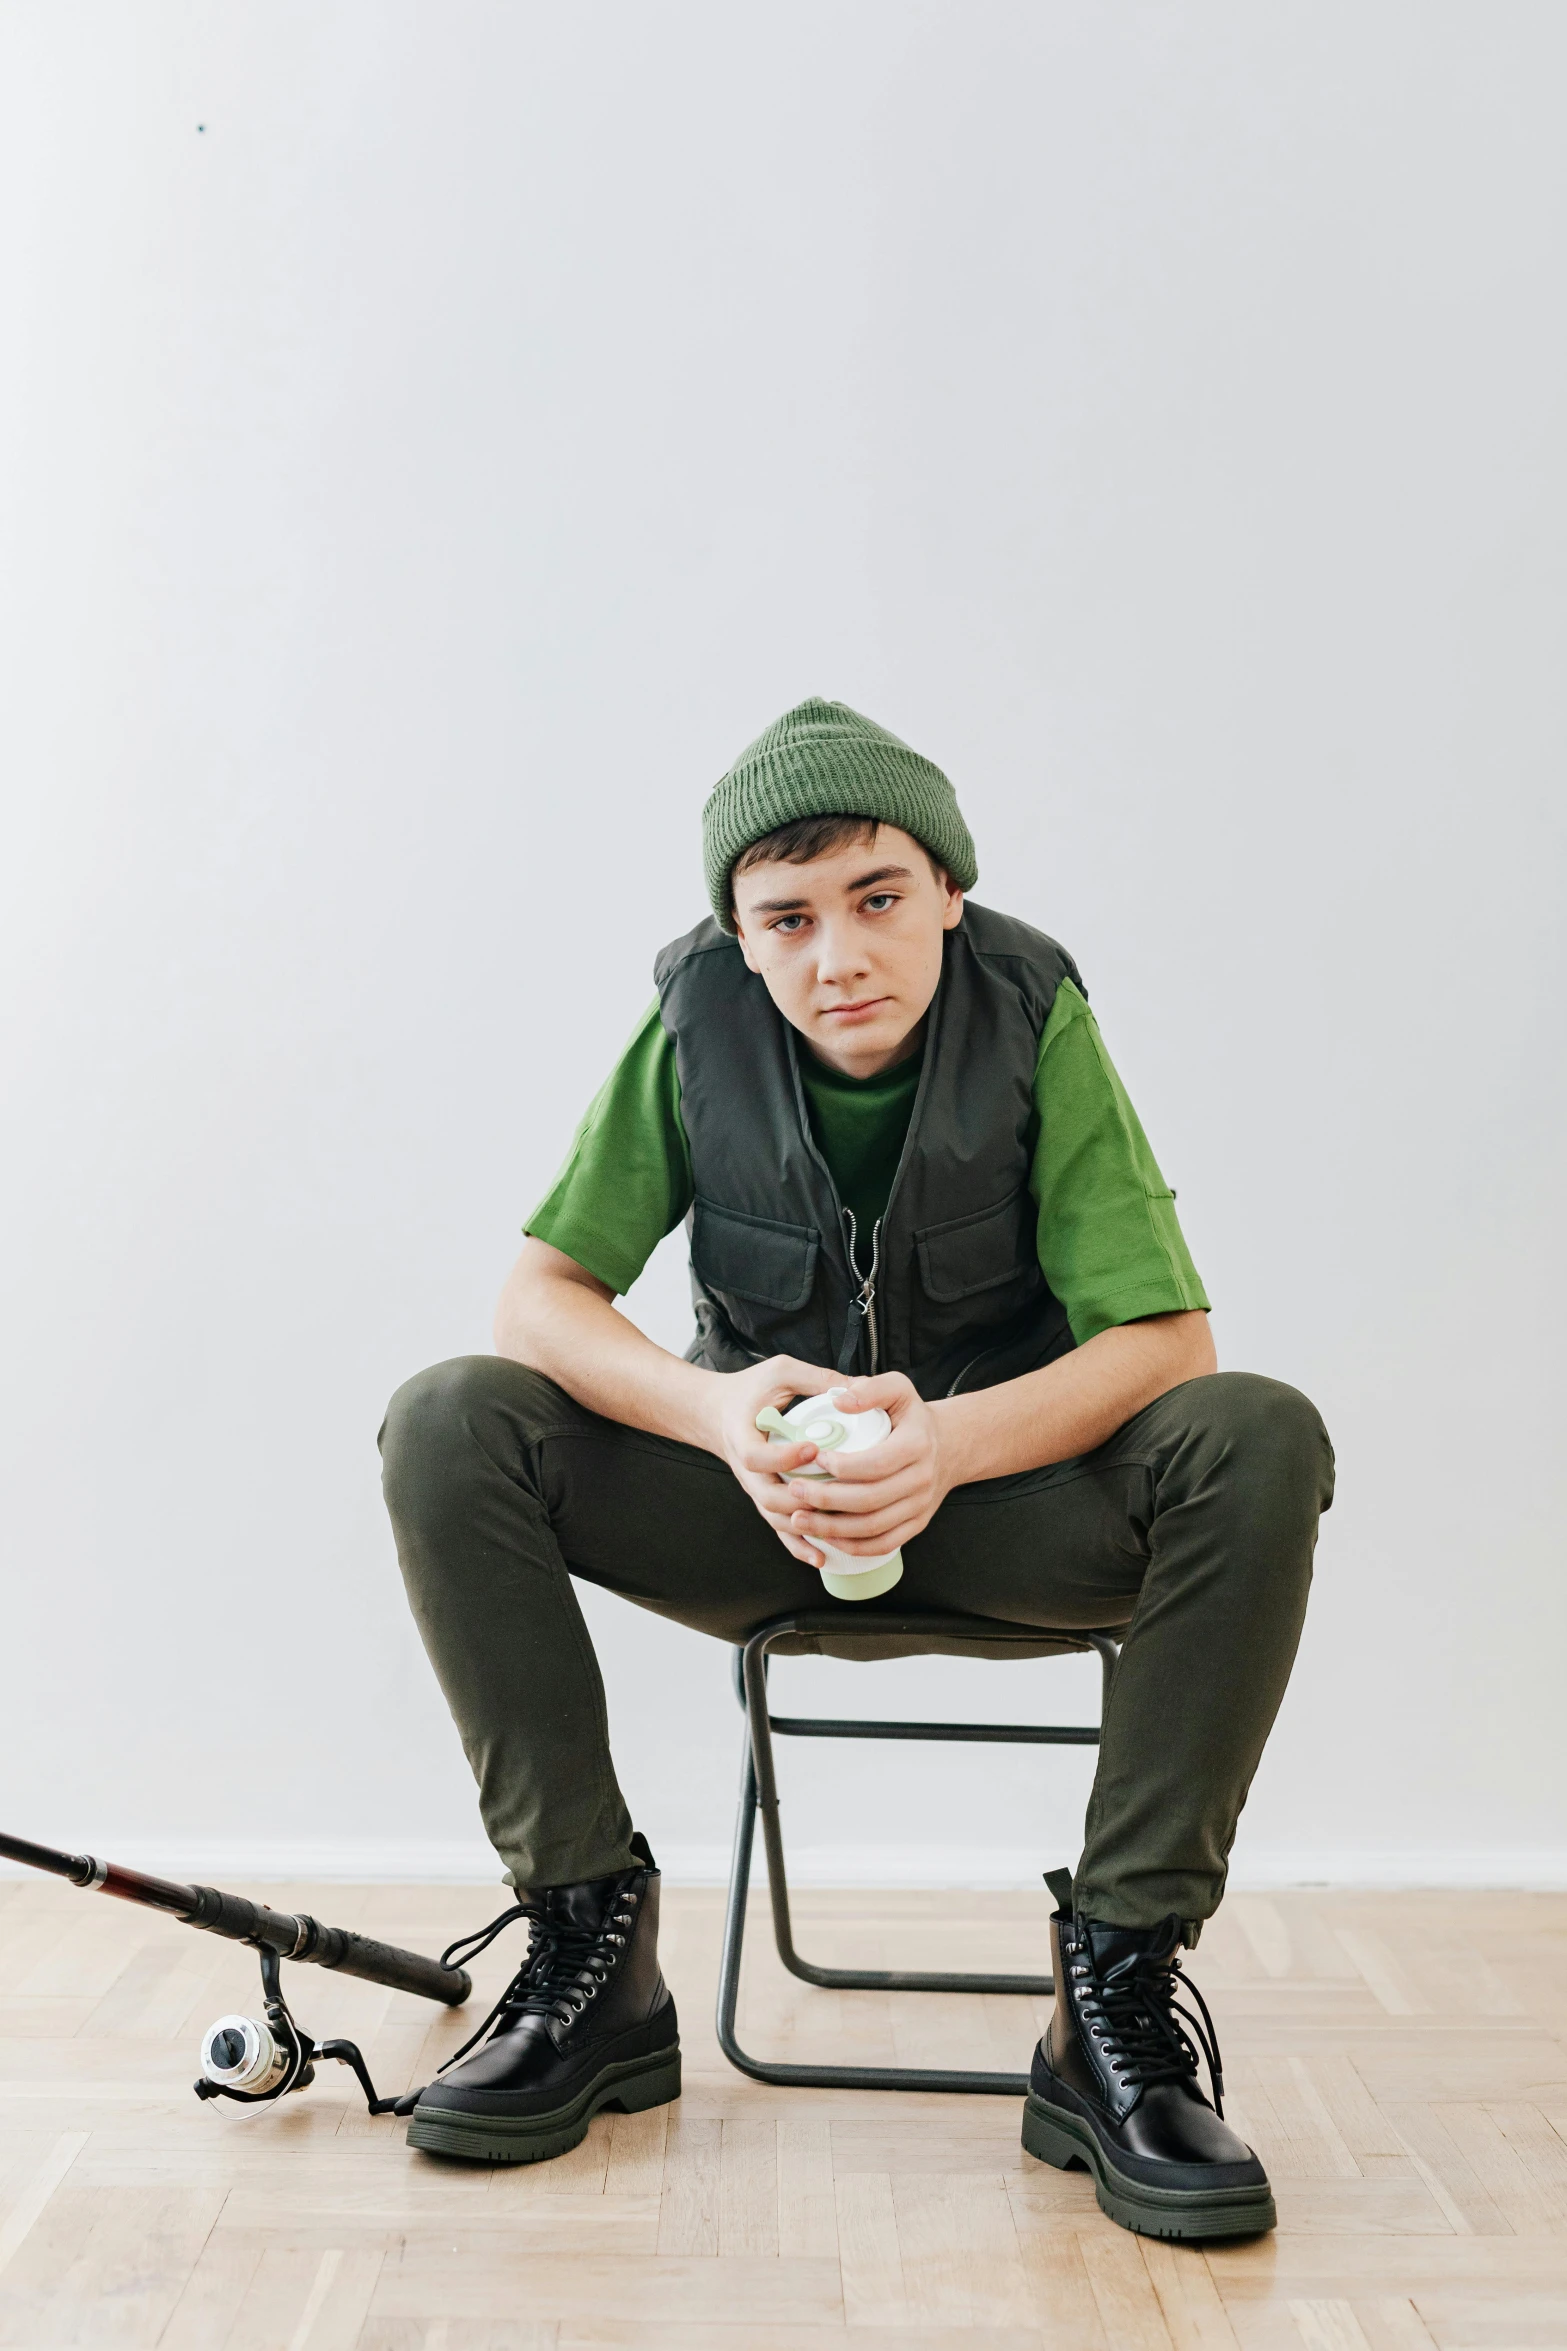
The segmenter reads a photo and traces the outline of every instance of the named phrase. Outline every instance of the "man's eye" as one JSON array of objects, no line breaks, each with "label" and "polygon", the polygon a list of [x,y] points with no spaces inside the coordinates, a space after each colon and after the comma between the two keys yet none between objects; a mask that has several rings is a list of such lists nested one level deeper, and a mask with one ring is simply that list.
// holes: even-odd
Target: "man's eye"
[{"label": "man's eye", "polygon": [[796,913],[781,917],[772,927],[777,931],[785,935],[793,935],[796,926],[801,926],[806,918]]},{"label": "man's eye", "polygon": [[864,903],[864,910],[874,912],[882,910],[896,902],[896,893],[888,892],[879,892],[871,895]]}]

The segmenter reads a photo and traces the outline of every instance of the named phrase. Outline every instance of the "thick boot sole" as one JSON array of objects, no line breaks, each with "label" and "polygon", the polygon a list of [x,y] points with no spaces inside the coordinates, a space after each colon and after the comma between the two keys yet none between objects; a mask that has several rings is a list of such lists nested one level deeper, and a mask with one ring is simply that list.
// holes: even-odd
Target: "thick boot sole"
[{"label": "thick boot sole", "polygon": [[1130,2231],[1170,2240],[1250,2237],[1275,2228],[1277,2215],[1271,2189],[1265,2186],[1206,2191],[1162,2190],[1128,2178],[1111,2165],[1089,2124],[1028,2094],[1022,2122],[1022,2145],[1028,2153],[1060,2170],[1083,2164],[1094,2178],[1098,2203],[1107,2216]]},{"label": "thick boot sole", "polygon": [[681,2063],[679,2047],[609,2066],[570,2104],[553,2111],[522,2116],[487,2115],[421,2102],[410,2120],[406,2144],[425,2151],[489,2164],[524,2164],[546,2160],[569,2151],[583,2140],[593,2115],[606,2108],[632,2114],[675,2101],[681,2093]]}]

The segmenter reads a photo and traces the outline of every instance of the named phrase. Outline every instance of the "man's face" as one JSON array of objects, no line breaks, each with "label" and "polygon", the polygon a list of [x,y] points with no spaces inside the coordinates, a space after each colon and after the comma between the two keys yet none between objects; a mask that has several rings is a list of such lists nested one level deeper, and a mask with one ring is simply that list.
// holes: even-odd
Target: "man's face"
[{"label": "man's face", "polygon": [[762,978],[773,1001],[821,1060],[854,1077],[871,1077],[915,1051],[941,974],[943,935],[961,920],[963,893],[935,872],[923,847],[907,833],[884,823],[874,833],[802,864],[774,861],[754,866],[737,876],[733,886],[735,924],[747,965]]}]

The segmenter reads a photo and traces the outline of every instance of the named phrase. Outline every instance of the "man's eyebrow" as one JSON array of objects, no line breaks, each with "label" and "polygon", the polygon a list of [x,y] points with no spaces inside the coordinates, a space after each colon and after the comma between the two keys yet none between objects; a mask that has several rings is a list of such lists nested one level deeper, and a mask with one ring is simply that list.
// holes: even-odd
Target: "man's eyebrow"
[{"label": "man's eyebrow", "polygon": [[[908,880],[914,878],[911,869],[899,864],[887,864],[874,869],[844,885],[847,893],[851,894],[867,888],[876,883],[894,880]],[[798,911],[809,907],[810,900],[804,897],[770,899],[754,902],[752,913]]]}]

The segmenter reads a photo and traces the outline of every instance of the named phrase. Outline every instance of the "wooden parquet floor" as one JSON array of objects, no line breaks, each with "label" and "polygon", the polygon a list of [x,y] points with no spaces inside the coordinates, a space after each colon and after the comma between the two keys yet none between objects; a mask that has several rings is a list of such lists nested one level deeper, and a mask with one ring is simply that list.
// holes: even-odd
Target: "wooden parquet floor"
[{"label": "wooden parquet floor", "polygon": [[[370,2120],[344,2068],[273,2110],[198,2104],[189,2092],[201,2030],[221,2011],[255,2007],[254,1960],[149,1913],[43,1881],[5,1882],[0,1899],[0,2344],[214,2351],[808,2351],[871,2343],[960,2351],[1416,2351],[1416,2346],[1567,2346],[1567,1896],[1236,1895],[1206,1936],[1194,1970],[1217,2015],[1238,2123],[1269,2164],[1282,2217],[1275,2236],[1195,2253],[1132,2238],[1100,2216],[1084,2176],[1058,2174],[1022,2155],[1013,2101],[775,2091],[740,2078],[719,2058],[710,2027],[721,1901],[710,1892],[666,1892],[665,1964],[683,2015],[687,2092],[675,2109],[596,2121],[583,2148],[549,2165],[491,2172],[411,2154],[394,2119]],[[1040,2022],[1028,2001],[819,1993],[781,1973],[755,1906],[745,2038],[776,2053],[1022,2068]],[[796,1920],[803,1949],[838,1963],[1038,1967],[1044,1939],[1044,1895],[802,1895]],[[466,2031],[461,2016],[303,1967],[285,1971],[305,2029],[360,2039],[383,2091],[421,2080]],[[272,1902],[429,1950],[503,1906],[479,1888],[269,1888]],[[490,1997],[518,1961],[504,1940],[475,1971]]]}]

